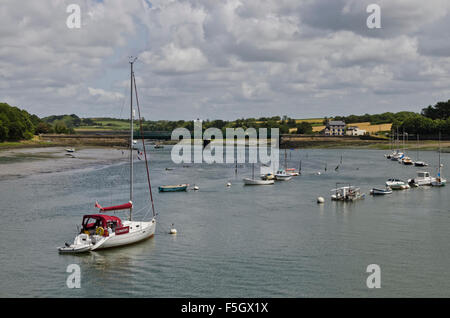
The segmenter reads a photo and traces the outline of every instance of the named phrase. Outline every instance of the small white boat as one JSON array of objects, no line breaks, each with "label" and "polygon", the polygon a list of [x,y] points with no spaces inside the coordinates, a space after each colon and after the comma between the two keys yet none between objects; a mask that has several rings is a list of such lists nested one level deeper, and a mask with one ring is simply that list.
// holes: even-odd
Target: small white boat
[{"label": "small white boat", "polygon": [[408,157],[406,156],[402,158],[401,163],[405,165],[412,165],[415,163]]},{"label": "small white boat", "polygon": [[331,199],[335,201],[350,201],[350,202],[362,199],[364,199],[365,195],[364,193],[361,193],[360,189],[361,188],[349,185],[348,186],[340,187],[335,187],[337,188],[330,191],[335,192],[332,196],[331,194]]},{"label": "small white boat", "polygon": [[292,179],[292,175],[287,174],[285,171],[286,170],[278,170],[275,174],[275,179],[278,181],[287,181],[291,179]]},{"label": "small white boat", "polygon": [[409,189],[410,187],[407,182],[404,181],[399,179],[393,178],[389,178],[385,183],[385,185],[393,190],[400,190]]},{"label": "small white boat", "polygon": [[420,167],[424,167],[428,166],[428,164],[422,161],[415,161],[414,164],[415,166]]},{"label": "small white boat", "polygon": [[269,185],[274,184],[274,180],[273,179],[267,180],[269,179],[263,180],[265,179],[255,179],[254,174],[254,163],[252,163],[252,178],[243,178],[244,184],[245,185]]},{"label": "small white boat", "polygon": [[384,188],[386,189],[373,188],[370,190],[370,194],[373,195],[383,195],[392,194],[392,189],[389,187]]},{"label": "small white boat", "polygon": [[428,186],[436,179],[432,177],[431,177],[429,172],[423,171],[418,171],[417,173],[417,177],[408,180],[408,184],[416,186]]},{"label": "small white boat", "polygon": [[438,177],[434,179],[431,183],[432,186],[436,187],[445,186],[446,184],[446,179],[439,177]]},{"label": "small white boat", "polygon": [[267,180],[257,179],[247,178],[243,178],[244,184],[247,185],[269,185],[274,184],[274,180]]},{"label": "small white boat", "polygon": [[299,176],[300,174],[301,173],[297,172],[295,168],[286,168],[286,174],[293,176]]},{"label": "small white boat", "polygon": [[441,134],[439,131],[439,153],[438,168],[438,172],[437,176],[431,183],[432,186],[437,187],[445,186],[446,184],[446,179],[443,178],[441,174],[441,169],[442,165],[440,159],[441,148],[440,143],[441,138]]},{"label": "small white boat", "polygon": [[394,154],[391,158],[392,161],[398,161],[402,159],[404,155],[404,153],[400,152],[398,152]]},{"label": "small white boat", "polygon": [[75,149],[73,148],[66,148],[65,151],[71,153],[75,152]]}]

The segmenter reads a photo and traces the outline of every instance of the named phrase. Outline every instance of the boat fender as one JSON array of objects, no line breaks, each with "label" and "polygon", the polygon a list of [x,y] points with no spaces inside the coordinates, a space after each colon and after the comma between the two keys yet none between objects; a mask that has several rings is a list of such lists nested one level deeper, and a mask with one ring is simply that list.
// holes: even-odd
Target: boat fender
[{"label": "boat fender", "polygon": [[317,203],[324,203],[324,201],[325,201],[323,197],[318,197],[317,199]]},{"label": "boat fender", "polygon": [[98,227],[96,230],[96,234],[102,236],[104,235],[104,229],[102,227]]}]

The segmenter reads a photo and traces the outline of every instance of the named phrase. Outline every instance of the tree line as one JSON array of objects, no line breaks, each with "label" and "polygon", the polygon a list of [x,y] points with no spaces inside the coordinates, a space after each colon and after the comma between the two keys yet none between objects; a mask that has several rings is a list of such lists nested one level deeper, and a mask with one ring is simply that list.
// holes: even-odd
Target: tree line
[{"label": "tree line", "polygon": [[[55,115],[41,118],[17,107],[10,106],[6,103],[0,103],[0,141],[13,141],[33,138],[34,134],[47,133],[70,134],[75,132],[75,128],[82,126],[100,126],[102,121],[114,120],[128,122],[128,119],[99,118],[81,118],[74,114],[66,115]],[[332,120],[340,120],[348,124],[360,122],[369,122],[373,124],[392,123],[392,129],[411,134],[430,135],[437,135],[439,131],[443,134],[450,136],[450,100],[430,105],[422,109],[421,113],[405,111],[395,113],[389,112],[371,115],[370,114],[342,116],[334,116]],[[252,118],[242,118],[231,121],[221,120],[203,120],[202,125],[204,130],[213,127],[221,129],[224,135],[227,128],[241,128],[246,129],[251,127],[256,129],[263,128],[278,128],[281,135],[290,132],[304,134],[313,133],[312,124],[306,121],[299,122],[285,115],[281,117],[279,116]],[[194,128],[193,120],[187,121],[182,120],[174,121],[165,120],[151,121],[143,119],[143,127],[145,131],[172,131],[177,128],[186,128],[192,132]],[[329,118],[324,118],[323,122],[325,125]],[[105,128],[115,124],[107,123]]]}]

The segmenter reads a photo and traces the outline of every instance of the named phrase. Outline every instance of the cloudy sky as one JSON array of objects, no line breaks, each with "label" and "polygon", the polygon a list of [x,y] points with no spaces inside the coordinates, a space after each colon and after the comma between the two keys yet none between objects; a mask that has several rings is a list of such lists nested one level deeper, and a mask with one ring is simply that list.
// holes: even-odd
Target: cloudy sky
[{"label": "cloudy sky", "polygon": [[[0,0],[0,101],[21,107],[40,116],[71,113],[84,117],[127,117],[129,74],[128,55],[139,56],[134,68],[145,119],[229,119],[278,115],[286,115],[297,118],[409,110],[416,111],[437,101],[450,99],[450,0],[245,0],[103,0],[46,0],[34,1]],[[367,16],[366,8],[373,2],[381,7],[381,29],[369,29],[366,24]],[[68,4],[79,4],[81,11],[81,29],[69,29],[66,24]]]}]

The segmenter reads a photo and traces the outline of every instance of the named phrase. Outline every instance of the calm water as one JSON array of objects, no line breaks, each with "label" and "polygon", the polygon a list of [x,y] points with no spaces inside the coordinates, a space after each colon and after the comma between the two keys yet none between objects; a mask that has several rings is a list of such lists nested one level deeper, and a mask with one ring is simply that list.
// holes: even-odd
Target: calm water
[{"label": "calm water", "polygon": [[[182,193],[154,193],[159,222],[155,238],[127,247],[95,252],[85,255],[58,255],[57,247],[73,239],[83,214],[97,212],[93,205],[97,199],[102,205],[125,203],[128,199],[127,166],[122,163],[56,173],[40,174],[18,179],[0,181],[0,208],[2,219],[0,235],[0,297],[135,297],[340,297],[344,296],[357,297],[450,296],[450,205],[449,186],[442,188],[421,188],[398,192],[386,197],[372,197],[367,195],[365,200],[353,203],[330,202],[329,196],[337,181],[359,185],[367,194],[371,187],[383,185],[388,177],[412,178],[417,170],[385,159],[381,150],[297,150],[290,152],[291,166],[297,168],[302,157],[303,175],[271,186],[244,187],[240,179],[251,174],[251,166],[241,167],[236,178],[233,165],[197,165],[189,168],[177,167],[172,171],[165,171],[164,167],[176,167],[171,161],[168,147],[151,151],[151,171],[154,190],[160,185],[186,182],[198,185],[201,191]],[[137,162],[135,204],[138,211],[148,200],[143,162]],[[380,265],[382,273],[382,289],[370,290],[366,288],[366,266],[373,263]],[[81,289],[66,288],[66,266],[73,263],[81,266]],[[435,164],[426,169],[435,174],[437,154],[433,152],[422,152],[421,158]],[[175,223],[179,235],[167,235],[171,223]],[[315,203],[318,195],[326,198],[324,206]],[[443,164],[449,163],[449,154],[442,154]],[[343,163],[338,171],[333,171],[343,155]],[[445,166],[444,175],[450,177],[450,170]],[[225,186],[229,180],[233,183],[231,189]],[[326,162],[329,171],[323,171]]]}]

